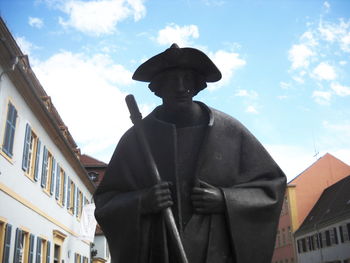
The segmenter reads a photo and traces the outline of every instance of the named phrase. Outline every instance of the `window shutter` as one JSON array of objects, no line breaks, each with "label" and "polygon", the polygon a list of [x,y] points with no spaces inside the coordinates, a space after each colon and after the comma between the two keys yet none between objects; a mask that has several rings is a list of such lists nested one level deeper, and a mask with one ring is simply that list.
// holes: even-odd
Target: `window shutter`
[{"label": "window shutter", "polygon": [[70,205],[70,199],[71,185],[71,181],[69,177],[66,179],[68,179],[67,182],[67,208],[69,211]]},{"label": "window shutter", "polygon": [[61,182],[60,167],[58,163],[56,163],[56,182],[55,197],[56,200],[59,200],[60,190],[60,186]]},{"label": "window shutter", "polygon": [[64,179],[63,186],[63,192],[62,201],[62,205],[65,206],[66,196],[67,186],[66,188],[67,182],[67,176],[65,172],[64,171],[63,181]]},{"label": "window shutter", "polygon": [[6,225],[5,240],[4,248],[3,259],[3,263],[9,263],[9,259],[10,251],[11,241],[12,225],[8,224]]},{"label": "window shutter", "polygon": [[31,129],[28,123],[27,122],[26,127],[24,142],[23,154],[22,163],[22,169],[25,171],[27,171],[29,167],[29,152],[31,136]]},{"label": "window shutter", "polygon": [[46,263],[50,263],[50,249],[51,245],[49,241],[47,241],[47,248],[46,259]]},{"label": "window shutter", "polygon": [[37,144],[37,148],[36,157],[35,164],[34,179],[36,181],[38,181],[39,169],[39,164],[40,154],[41,146],[41,142],[38,138]]},{"label": "window shutter", "polygon": [[47,164],[48,160],[48,152],[45,146],[44,145],[43,155],[42,172],[41,182],[41,186],[44,188],[46,187],[47,179],[47,170],[48,162]]},{"label": "window shutter", "polygon": [[52,195],[54,191],[55,178],[56,174],[56,161],[53,157],[52,159],[51,175],[51,176],[50,194]]},{"label": "window shutter", "polygon": [[337,230],[334,226],[333,230],[334,232],[334,238],[335,244],[338,244],[339,243],[338,239]]},{"label": "window shutter", "polygon": [[12,157],[13,153],[13,148],[14,138],[16,123],[17,115],[17,111],[14,106],[10,103],[8,105],[8,111],[7,116],[5,133],[3,145],[3,149],[6,154],[10,157]]},{"label": "window shutter", "polygon": [[29,252],[28,259],[28,263],[33,263],[34,249],[34,235],[30,234]]},{"label": "window shutter", "polygon": [[78,213],[79,199],[79,190],[76,186],[75,188],[74,208],[75,211],[74,212],[76,216],[77,217],[78,217]]},{"label": "window shutter", "polygon": [[14,263],[20,263],[21,251],[22,232],[21,229],[17,228],[16,231],[15,245],[14,258]]},{"label": "window shutter", "polygon": [[37,237],[36,253],[36,263],[41,263],[41,244],[42,242],[40,237]]}]

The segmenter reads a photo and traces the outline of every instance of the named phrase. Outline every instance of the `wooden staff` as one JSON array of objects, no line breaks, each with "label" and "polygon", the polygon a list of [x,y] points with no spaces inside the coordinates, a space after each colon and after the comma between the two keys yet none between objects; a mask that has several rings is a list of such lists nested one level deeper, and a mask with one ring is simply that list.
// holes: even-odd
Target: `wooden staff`
[{"label": "wooden staff", "polygon": [[[134,96],[130,94],[131,95],[127,95],[125,99],[130,113],[130,117],[135,128],[137,138],[146,159],[146,162],[151,172],[152,178],[156,183],[161,183],[161,178],[157,166],[155,162],[152,154],[147,140],[144,133],[141,121],[142,121],[142,116],[139,110],[136,102]],[[178,259],[179,258],[181,263],[188,263],[184,248],[173,216],[172,210],[169,207],[161,211],[163,215],[169,233],[172,240],[175,245],[176,254]]]}]

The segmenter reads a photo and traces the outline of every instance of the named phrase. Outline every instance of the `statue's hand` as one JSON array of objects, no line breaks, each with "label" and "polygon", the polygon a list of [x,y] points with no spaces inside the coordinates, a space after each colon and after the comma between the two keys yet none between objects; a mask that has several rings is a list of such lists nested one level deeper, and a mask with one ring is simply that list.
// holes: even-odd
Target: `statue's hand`
[{"label": "statue's hand", "polygon": [[170,187],[171,183],[167,182],[161,182],[157,184],[150,188],[145,190],[141,196],[141,214],[145,214],[156,213],[163,209],[164,209],[173,205],[173,200],[172,202]]},{"label": "statue's hand", "polygon": [[218,188],[211,185],[200,180],[200,187],[194,187],[191,196],[193,207],[196,213],[205,214],[223,213],[225,208],[225,204],[224,197],[222,191]]}]

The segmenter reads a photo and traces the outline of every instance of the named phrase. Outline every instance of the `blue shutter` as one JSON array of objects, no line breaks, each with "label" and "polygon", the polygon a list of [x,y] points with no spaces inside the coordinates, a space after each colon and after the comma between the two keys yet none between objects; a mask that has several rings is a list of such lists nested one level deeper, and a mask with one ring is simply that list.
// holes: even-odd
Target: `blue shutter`
[{"label": "blue shutter", "polygon": [[56,167],[56,182],[55,197],[56,200],[59,200],[60,192],[61,181],[60,168],[59,164],[57,162]]},{"label": "blue shutter", "polygon": [[63,186],[63,192],[62,201],[62,205],[65,206],[66,196],[67,186],[66,188],[67,182],[67,176],[65,172],[64,171],[63,181],[64,179]]},{"label": "blue shutter", "polygon": [[50,263],[50,249],[51,245],[49,241],[47,241],[47,248],[46,259],[46,263]]},{"label": "blue shutter", "polygon": [[23,154],[22,163],[22,168],[24,171],[28,171],[29,165],[29,153],[31,137],[31,129],[28,123],[27,122],[26,127],[24,142]]},{"label": "blue shutter", "polygon": [[10,253],[11,241],[12,225],[8,224],[6,225],[5,240],[5,241],[3,257],[3,263],[9,263],[9,257]]},{"label": "blue shutter", "polygon": [[46,187],[47,179],[48,157],[48,152],[46,147],[44,146],[43,156],[42,169],[41,185],[44,189]]},{"label": "blue shutter", "polygon": [[36,263],[41,263],[41,244],[42,242],[40,237],[37,237],[36,253]]},{"label": "blue shutter", "polygon": [[53,157],[52,159],[51,172],[51,178],[50,193],[52,195],[54,191],[55,178],[56,174],[56,161]]},{"label": "blue shutter", "polygon": [[34,249],[34,235],[30,234],[29,247],[28,263],[33,263]]},{"label": "blue shutter", "polygon": [[34,180],[37,181],[38,181],[39,169],[39,164],[40,154],[41,146],[41,142],[38,138],[37,145],[36,158],[35,163]]},{"label": "blue shutter", "polygon": [[68,179],[67,182],[67,208],[69,211],[70,205],[70,199],[71,185],[71,181],[69,177],[66,179]]},{"label": "blue shutter", "polygon": [[16,230],[15,244],[14,259],[13,263],[20,263],[21,246],[22,242],[22,230],[18,228]]},{"label": "blue shutter", "polygon": [[13,155],[13,147],[14,139],[16,124],[17,115],[17,111],[14,106],[10,103],[8,105],[8,111],[7,116],[5,133],[3,145],[3,151],[10,157],[14,156]]}]

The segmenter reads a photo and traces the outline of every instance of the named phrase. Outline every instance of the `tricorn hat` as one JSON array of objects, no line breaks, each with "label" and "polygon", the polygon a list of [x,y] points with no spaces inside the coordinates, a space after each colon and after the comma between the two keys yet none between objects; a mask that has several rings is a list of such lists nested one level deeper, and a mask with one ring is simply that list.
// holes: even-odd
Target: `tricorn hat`
[{"label": "tricorn hat", "polygon": [[147,82],[151,82],[154,77],[159,73],[168,69],[173,68],[186,68],[191,69],[201,74],[206,82],[215,82],[221,79],[221,73],[219,70],[206,54],[201,51],[197,49],[191,48],[180,48],[177,44],[173,43],[171,47],[167,49],[163,52],[151,58],[139,66],[134,73],[132,77],[135,80]]}]

